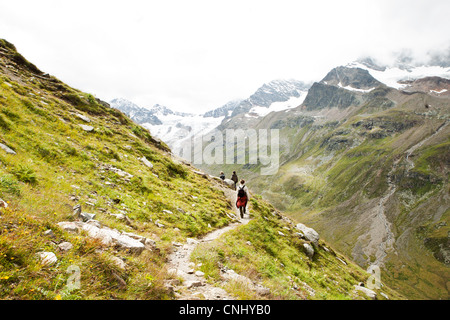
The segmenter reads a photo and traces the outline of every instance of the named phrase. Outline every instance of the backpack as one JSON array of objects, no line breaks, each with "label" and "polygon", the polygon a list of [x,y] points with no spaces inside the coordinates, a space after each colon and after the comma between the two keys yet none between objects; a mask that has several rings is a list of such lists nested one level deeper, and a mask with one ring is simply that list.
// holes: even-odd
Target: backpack
[{"label": "backpack", "polygon": [[247,195],[246,194],[246,193],[244,189],[245,187],[245,185],[241,187],[239,187],[238,193],[238,197],[241,198]]}]

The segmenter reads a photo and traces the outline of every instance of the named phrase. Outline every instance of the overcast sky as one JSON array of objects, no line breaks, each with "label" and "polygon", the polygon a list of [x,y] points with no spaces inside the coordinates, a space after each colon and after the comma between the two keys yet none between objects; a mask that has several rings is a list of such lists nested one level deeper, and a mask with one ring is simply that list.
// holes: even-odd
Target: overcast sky
[{"label": "overcast sky", "polygon": [[116,97],[126,98],[142,106],[165,105],[174,110],[199,113],[219,107],[232,99],[246,98],[264,83],[276,79],[294,79],[306,81],[320,81],[332,67],[346,64],[364,55],[370,55],[387,62],[392,53],[408,49],[419,59],[431,50],[450,49],[450,0],[444,0],[324,0],[320,1],[280,0],[205,0],[111,1],[89,0],[68,1],[0,0],[0,37],[12,42],[25,57],[40,68],[72,86],[108,101]]}]

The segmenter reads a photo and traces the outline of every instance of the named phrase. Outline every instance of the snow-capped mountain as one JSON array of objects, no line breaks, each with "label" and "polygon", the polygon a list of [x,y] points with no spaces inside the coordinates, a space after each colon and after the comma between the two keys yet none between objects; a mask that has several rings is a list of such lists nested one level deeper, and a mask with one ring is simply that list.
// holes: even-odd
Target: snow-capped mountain
[{"label": "snow-capped mountain", "polygon": [[[450,63],[444,63],[441,58],[439,65],[420,65],[408,64],[411,60],[405,58],[390,66],[382,65],[371,58],[364,58],[346,65],[334,68],[321,81],[311,84],[296,80],[274,80],[264,84],[246,99],[233,100],[222,106],[202,114],[175,112],[164,106],[157,104],[150,108],[144,108],[124,99],[115,99],[111,101],[111,106],[120,110],[129,115],[133,120],[149,130],[155,136],[167,143],[174,153],[180,155],[178,152],[187,141],[193,137],[205,134],[215,129],[240,128],[250,127],[261,121],[267,115],[272,112],[288,111],[302,105],[310,109],[322,108],[325,98],[329,94],[340,97],[339,101],[331,102],[338,107],[345,107],[353,103],[356,98],[355,94],[362,94],[370,92],[382,84],[405,91],[422,90],[426,87],[428,93],[435,95],[448,95],[450,90],[448,82],[439,81],[435,79],[428,79],[425,86],[423,81],[419,82],[415,80],[433,76],[450,80]],[[334,90],[346,89],[340,95],[334,95]]]},{"label": "snow-capped mountain", "polygon": [[145,123],[149,123],[153,125],[162,125],[161,121],[154,113],[147,109],[139,106],[132,102],[123,98],[117,98],[110,101],[110,106],[117,109],[121,111],[127,115],[135,122],[140,124]]},{"label": "snow-capped mountain", "polygon": [[274,80],[262,86],[248,98],[244,100],[233,100],[222,106],[202,114],[196,114],[177,112],[172,111],[170,108],[157,104],[150,108],[143,108],[125,99],[118,98],[111,101],[111,106],[120,110],[129,115],[132,120],[146,128],[156,137],[164,141],[172,150],[176,155],[187,140],[195,136],[199,136],[219,127],[225,119],[230,119],[238,115],[243,117],[248,121],[254,118],[260,118],[273,111],[278,111],[296,107],[302,103],[308,91],[309,85],[297,80]]},{"label": "snow-capped mountain", "polygon": [[370,58],[366,58],[349,64],[345,67],[352,68],[359,68],[368,71],[374,78],[388,86],[397,89],[404,89],[408,87],[408,82],[427,77],[439,77],[447,79],[450,79],[450,64],[446,64],[440,61],[440,65],[428,64],[424,65],[412,64],[407,64],[403,62],[395,64],[391,66],[381,66],[376,63]]},{"label": "snow-capped mountain", "polygon": [[173,153],[180,155],[180,151],[183,147],[183,144],[192,137],[205,134],[220,125],[225,116],[217,117],[204,117],[203,115],[187,114],[182,115],[178,113],[172,113],[174,114],[158,115],[158,117],[163,124],[142,123],[141,125],[149,130],[152,134],[165,142],[171,149]]},{"label": "snow-capped mountain", "polygon": [[125,113],[134,121],[150,131],[152,135],[162,140],[176,153],[184,142],[191,137],[198,134],[203,134],[212,130],[218,126],[225,117],[216,114],[206,115],[199,115],[190,113],[176,112],[167,107],[157,104],[150,108],[141,107],[132,102],[122,98],[118,98],[110,101],[111,107],[115,108]]},{"label": "snow-capped mountain", "polygon": [[305,97],[310,85],[298,80],[274,80],[263,85],[247,99],[242,101],[232,112],[231,117],[241,114],[247,114],[251,117],[262,117],[273,111],[280,111],[282,110],[296,107],[300,105]]},{"label": "snow-capped mountain", "polygon": [[202,116],[206,117],[215,117],[230,116],[234,109],[238,107],[243,101],[242,99],[236,99],[238,100],[233,100],[227,103],[221,107],[207,112]]}]

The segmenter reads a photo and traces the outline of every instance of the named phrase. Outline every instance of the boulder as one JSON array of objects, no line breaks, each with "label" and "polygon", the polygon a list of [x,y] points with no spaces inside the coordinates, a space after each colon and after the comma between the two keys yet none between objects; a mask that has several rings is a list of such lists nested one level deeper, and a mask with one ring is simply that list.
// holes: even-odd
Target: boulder
[{"label": "boulder", "polygon": [[78,233],[79,229],[79,226],[74,222],[70,222],[66,221],[64,222],[59,222],[58,225],[60,228],[66,231],[73,233]]},{"label": "boulder", "polygon": [[224,179],[223,182],[229,187],[233,189],[234,189],[235,185],[234,181],[230,179]]},{"label": "boulder", "polygon": [[94,127],[88,125],[80,124],[78,125],[85,131],[90,132],[94,130]]},{"label": "boulder", "polygon": [[126,270],[127,265],[126,264],[123,260],[115,256],[110,256],[111,261],[118,267],[122,270]]},{"label": "boulder", "polygon": [[82,212],[81,211],[80,216],[84,222],[86,222],[90,220],[94,219],[94,218],[96,214],[86,213],[87,212]]},{"label": "boulder", "polygon": [[113,242],[120,248],[128,251],[135,254],[140,254],[145,248],[145,247],[143,243],[123,234],[116,238],[113,238]]},{"label": "boulder", "polygon": [[94,220],[90,220],[87,222],[83,222],[79,221],[75,222],[59,222],[58,225],[64,230],[71,232],[78,232],[80,229],[86,231],[89,237],[99,239],[104,246],[115,246],[120,249],[127,250],[133,253],[140,254],[145,248],[146,238],[135,234],[124,232],[122,233],[115,229],[111,229],[107,227],[102,227],[101,224]]},{"label": "boulder", "polygon": [[191,171],[196,174],[201,176],[206,179],[209,179],[207,174],[201,171],[195,170]]},{"label": "boulder", "polygon": [[68,251],[73,248],[73,245],[69,242],[63,242],[58,245],[58,249],[65,252],[66,251]]},{"label": "boulder", "polygon": [[375,300],[377,297],[377,293],[372,290],[365,287],[359,285],[355,285],[355,291],[359,291],[365,294],[366,296],[372,300]]},{"label": "boulder", "polygon": [[313,229],[308,227],[303,224],[300,223],[296,225],[297,230],[298,229],[305,239],[311,242],[316,246],[318,246],[319,236],[319,234]]},{"label": "boulder", "polygon": [[55,254],[52,252],[38,252],[37,255],[39,256],[41,264],[45,266],[50,266],[56,263],[57,262],[57,258]]},{"label": "boulder", "polygon": [[308,243],[304,243],[303,246],[308,257],[312,259],[315,253],[313,246]]}]

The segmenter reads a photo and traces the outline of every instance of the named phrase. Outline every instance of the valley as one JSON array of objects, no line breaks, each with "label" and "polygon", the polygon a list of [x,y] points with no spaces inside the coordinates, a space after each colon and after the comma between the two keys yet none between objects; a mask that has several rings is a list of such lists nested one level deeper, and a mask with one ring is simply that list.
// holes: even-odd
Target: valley
[{"label": "valley", "polygon": [[[322,80],[303,88],[308,94],[295,96],[282,90],[286,107],[269,113],[270,106],[282,103],[263,95],[266,100],[256,97],[268,89],[266,84],[246,101],[258,101],[258,107],[235,106],[214,130],[224,133],[227,129],[250,128],[256,130],[278,129],[280,133],[280,165],[277,174],[266,176],[260,174],[261,165],[229,163],[203,164],[200,168],[213,175],[223,171],[229,176],[234,169],[247,180],[252,189],[296,221],[307,223],[319,231],[325,239],[350,256],[360,266],[366,269],[373,264],[379,266],[385,280],[410,298],[429,299],[449,298],[449,222],[448,172],[450,155],[449,144],[450,131],[448,125],[450,115],[449,84],[449,65],[430,66],[378,66],[370,58],[333,69]],[[302,97],[294,108],[287,102]],[[259,114],[253,112],[262,109],[268,110]]]}]

